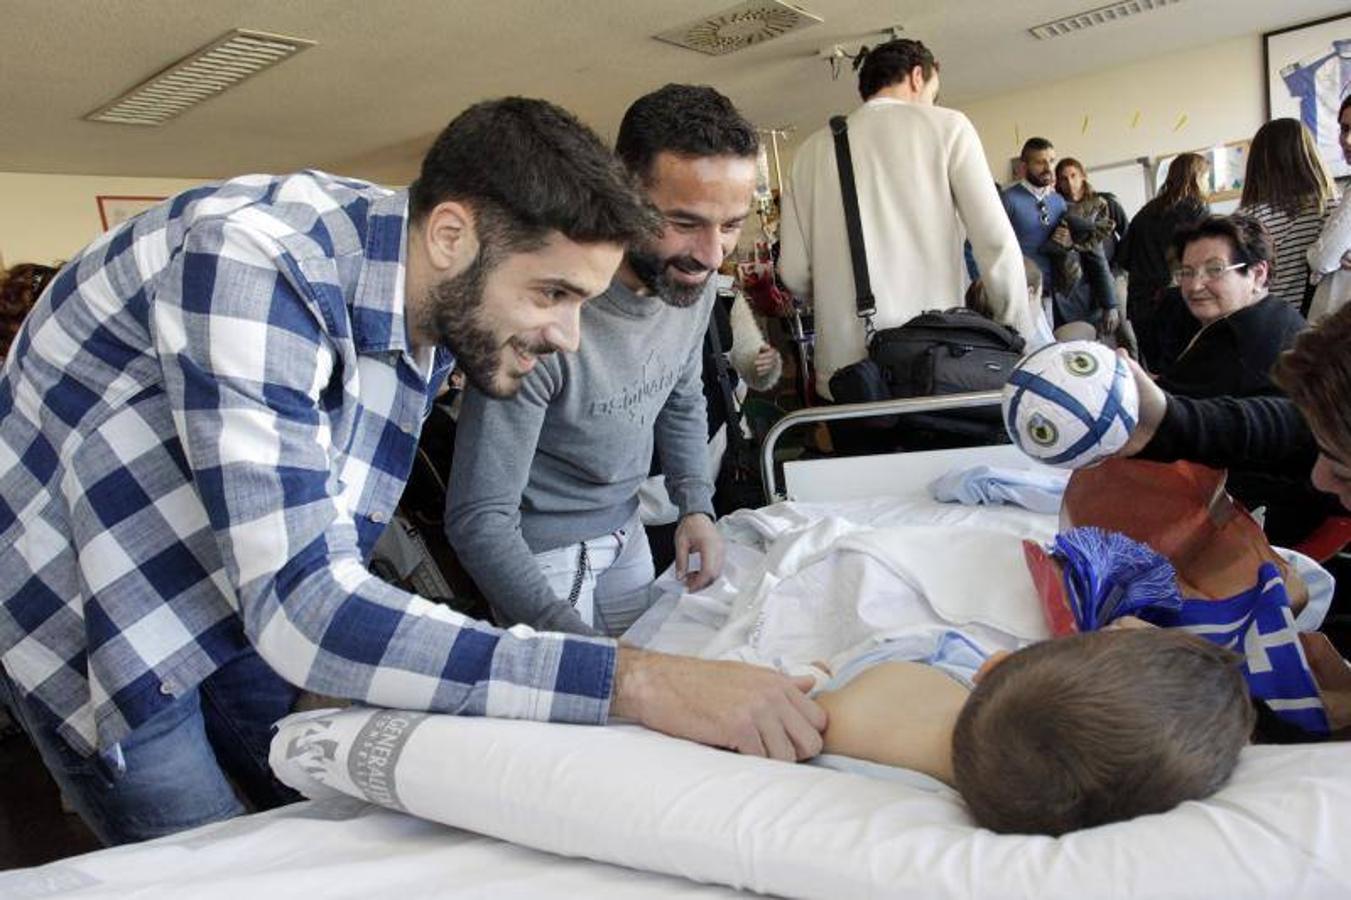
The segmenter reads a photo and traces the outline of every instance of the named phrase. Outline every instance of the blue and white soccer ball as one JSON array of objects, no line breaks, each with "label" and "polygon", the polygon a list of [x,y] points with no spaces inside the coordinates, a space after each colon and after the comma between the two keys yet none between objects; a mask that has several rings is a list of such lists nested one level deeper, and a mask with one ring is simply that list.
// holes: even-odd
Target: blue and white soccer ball
[{"label": "blue and white soccer ball", "polygon": [[1117,452],[1128,440],[1138,418],[1138,392],[1129,367],[1110,348],[1090,340],[1050,344],[1024,358],[1013,370],[1002,394],[1003,421],[1012,440],[1023,452],[1044,463],[1062,468],[1081,468]]}]

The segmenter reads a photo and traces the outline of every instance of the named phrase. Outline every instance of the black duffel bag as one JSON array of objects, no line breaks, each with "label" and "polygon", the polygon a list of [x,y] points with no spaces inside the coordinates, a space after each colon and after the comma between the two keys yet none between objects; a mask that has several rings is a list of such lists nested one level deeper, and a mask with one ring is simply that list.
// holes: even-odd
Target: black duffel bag
[{"label": "black duffel bag", "polygon": [[[1024,340],[1012,329],[971,310],[958,308],[925,312],[901,326],[877,331],[869,342],[867,359],[840,369],[829,380],[835,402],[849,403],[1002,389],[1024,348]],[[907,429],[941,432],[986,441],[1003,441],[1003,429],[998,408],[992,407],[971,409],[878,418],[876,427],[891,428],[903,420]]]},{"label": "black duffel bag", "polygon": [[1022,354],[1025,340],[1012,329],[971,310],[957,308],[925,312],[901,326],[878,331],[869,346],[869,356],[879,366],[893,397],[914,397],[1001,389]]}]

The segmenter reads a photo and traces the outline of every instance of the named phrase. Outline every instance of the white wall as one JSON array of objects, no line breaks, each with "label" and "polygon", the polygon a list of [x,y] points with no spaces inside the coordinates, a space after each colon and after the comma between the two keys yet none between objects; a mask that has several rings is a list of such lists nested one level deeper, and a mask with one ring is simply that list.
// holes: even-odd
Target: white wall
[{"label": "white wall", "polygon": [[[1152,157],[1250,137],[1265,119],[1265,85],[1260,35],[1253,35],[1088,75],[1039,83],[960,106],[978,129],[992,170],[1001,182],[1009,179],[1009,159],[1017,155],[1023,140],[1035,134],[1051,138],[1061,156],[1077,156],[1088,168],[1142,156]],[[200,182],[186,179],[50,175],[0,172],[0,259],[9,264],[25,261],[45,262],[69,257],[101,231],[96,199],[97,195],[171,195]],[[785,148],[783,167],[791,166],[791,149]]]},{"label": "white wall", "polygon": [[46,263],[69,258],[103,231],[97,201],[99,195],[128,196],[170,196],[201,183],[199,180],[131,177],[56,175],[0,172],[0,258],[7,266],[22,262]]},{"label": "white wall", "polygon": [[1059,156],[1074,156],[1090,168],[1142,156],[1154,157],[1251,137],[1265,119],[1265,79],[1260,35],[1253,35],[1073,78],[1056,80],[1050,72],[1046,81],[958,107],[972,120],[980,135],[992,170],[1002,183],[1010,178],[1009,160],[1018,155],[1023,140],[1041,135],[1054,142]]}]

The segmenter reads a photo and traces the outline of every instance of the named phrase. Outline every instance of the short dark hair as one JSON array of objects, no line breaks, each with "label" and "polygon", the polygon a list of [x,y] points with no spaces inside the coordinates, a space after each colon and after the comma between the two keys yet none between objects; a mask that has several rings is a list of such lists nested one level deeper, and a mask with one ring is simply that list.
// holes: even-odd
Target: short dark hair
[{"label": "short dark hair", "polygon": [[410,219],[418,222],[440,203],[455,199],[473,208],[481,243],[509,251],[527,251],[539,247],[554,230],[577,243],[631,244],[658,232],[660,225],[635,184],[596,134],[567,111],[543,100],[511,97],[476,103],[454,118],[439,135],[423,160],[420,175],[409,188]]},{"label": "short dark hair", "polygon": [[1351,107],[1351,93],[1348,93],[1341,102],[1338,113],[1338,119],[1340,120],[1341,115],[1345,113],[1348,108]]},{"label": "short dark hair", "polygon": [[1053,143],[1048,139],[1041,137],[1031,137],[1025,141],[1020,152],[1020,159],[1026,161],[1028,157],[1031,153],[1054,149]]},{"label": "short dark hair", "polygon": [[1222,238],[1231,245],[1230,263],[1242,263],[1244,270],[1259,262],[1268,262],[1268,284],[1274,274],[1275,264],[1275,251],[1271,235],[1258,219],[1241,213],[1234,213],[1227,216],[1210,216],[1192,225],[1180,227],[1173,235],[1170,245],[1170,258],[1174,264],[1179,264],[1187,246],[1196,241],[1208,238]]},{"label": "short dark hair", "polygon": [[1351,303],[1299,334],[1292,348],[1280,356],[1273,372],[1276,382],[1296,405],[1318,438],[1326,442],[1327,449],[1344,461],[1351,459]]},{"label": "short dark hair", "polygon": [[861,97],[866,101],[883,89],[904,80],[916,66],[921,66],[924,82],[928,82],[940,67],[933,54],[921,41],[907,38],[898,38],[867,50],[860,66],[858,87]]},{"label": "short dark hair", "polygon": [[632,175],[640,179],[649,177],[653,160],[663,151],[686,157],[708,157],[715,156],[754,157],[759,149],[759,138],[755,128],[735,107],[729,99],[710,86],[669,84],[632,102],[624,116],[616,139],[616,153]]},{"label": "short dark hair", "polygon": [[983,677],[961,710],[952,738],[955,783],[977,823],[996,832],[1054,835],[1167,810],[1187,800],[1204,798],[1220,788],[1231,774],[1253,729],[1254,715],[1237,653],[1180,630],[1142,628],[1093,632],[1045,641],[1016,652]]}]

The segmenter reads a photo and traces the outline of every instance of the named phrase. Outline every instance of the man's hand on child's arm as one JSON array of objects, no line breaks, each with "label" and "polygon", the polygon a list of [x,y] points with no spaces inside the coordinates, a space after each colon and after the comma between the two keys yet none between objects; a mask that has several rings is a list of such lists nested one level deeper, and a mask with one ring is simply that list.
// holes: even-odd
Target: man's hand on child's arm
[{"label": "man's hand on child's arm", "polygon": [[1341,656],[1326,635],[1318,632],[1300,632],[1299,637],[1325,707],[1331,728],[1334,733],[1351,727],[1351,666]]},{"label": "man's hand on child's arm", "polygon": [[634,720],[657,731],[748,754],[790,761],[808,759],[820,753],[827,720],[825,711],[805,694],[812,682],[811,677],[790,678],[772,670],[737,662],[703,660],[649,652],[620,646],[611,715]]}]

